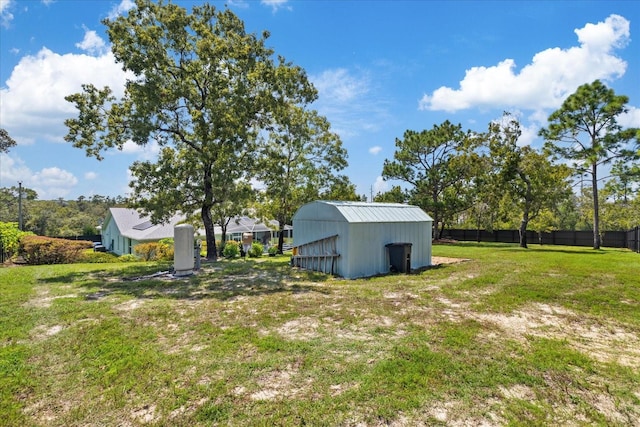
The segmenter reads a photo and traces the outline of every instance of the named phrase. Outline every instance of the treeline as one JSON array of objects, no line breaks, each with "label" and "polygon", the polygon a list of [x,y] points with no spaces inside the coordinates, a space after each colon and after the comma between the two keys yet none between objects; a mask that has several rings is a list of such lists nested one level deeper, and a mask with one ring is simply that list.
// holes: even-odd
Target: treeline
[{"label": "treeline", "polygon": [[[99,227],[105,218],[110,207],[124,205],[126,201],[123,197],[112,197],[96,195],[89,197],[80,196],[75,200],[37,200],[37,194],[34,190],[22,187],[22,230],[42,236],[49,236],[62,237],[99,234]],[[19,188],[14,186],[9,188],[0,188],[0,222],[9,223],[20,223]]]},{"label": "treeline", "polygon": [[501,119],[490,123],[486,132],[466,131],[448,121],[423,131],[406,130],[402,139],[396,139],[396,149],[393,160],[385,160],[382,178],[404,182],[405,188],[398,186],[375,197],[376,201],[406,202],[420,206],[434,218],[435,238],[441,238],[445,228],[496,229],[519,229],[521,247],[527,247],[527,231],[547,232],[554,230],[592,230],[594,250],[600,247],[602,231],[628,230],[640,224],[640,129],[622,127],[617,121],[627,110],[628,96],[618,95],[597,80],[579,87],[548,119],[548,126],[540,130],[539,136],[544,139],[544,148],[536,149],[521,140],[522,132],[518,119],[506,112]]}]

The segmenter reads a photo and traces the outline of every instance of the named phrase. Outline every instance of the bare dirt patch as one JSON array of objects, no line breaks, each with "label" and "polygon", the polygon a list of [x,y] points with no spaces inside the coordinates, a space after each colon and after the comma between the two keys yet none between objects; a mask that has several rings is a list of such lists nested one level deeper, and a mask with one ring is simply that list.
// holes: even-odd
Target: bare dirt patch
[{"label": "bare dirt patch", "polygon": [[562,307],[545,304],[533,304],[522,309],[509,314],[485,313],[471,313],[461,314],[478,320],[492,323],[504,330],[508,336],[525,343],[527,335],[565,340],[574,348],[601,362],[608,363],[612,362],[640,370],[640,339],[637,334],[626,330],[619,326],[588,319]]},{"label": "bare dirt patch", "polygon": [[470,261],[470,259],[462,258],[454,258],[446,257],[432,256],[431,261],[432,266],[437,266],[445,264],[452,264]]}]

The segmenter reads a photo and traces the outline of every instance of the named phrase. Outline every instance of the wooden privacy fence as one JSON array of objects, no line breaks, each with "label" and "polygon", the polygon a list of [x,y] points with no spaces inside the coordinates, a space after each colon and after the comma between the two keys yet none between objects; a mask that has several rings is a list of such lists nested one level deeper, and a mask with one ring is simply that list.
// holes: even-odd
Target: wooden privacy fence
[{"label": "wooden privacy fence", "polygon": [[[552,245],[585,246],[593,246],[593,233],[590,231],[562,231],[544,232],[540,233],[533,231],[527,231],[527,242]],[[464,229],[448,229],[443,234],[444,237],[461,241],[495,242],[508,243],[519,243],[519,232],[516,230],[496,230],[492,231]],[[628,231],[607,231],[602,234],[602,247],[626,248],[640,252],[640,226]]]},{"label": "wooden privacy fence", "polygon": [[334,235],[300,245],[293,248],[293,254],[291,258],[291,262],[292,266],[318,272],[334,274],[336,261],[339,256],[336,245],[338,235]]}]

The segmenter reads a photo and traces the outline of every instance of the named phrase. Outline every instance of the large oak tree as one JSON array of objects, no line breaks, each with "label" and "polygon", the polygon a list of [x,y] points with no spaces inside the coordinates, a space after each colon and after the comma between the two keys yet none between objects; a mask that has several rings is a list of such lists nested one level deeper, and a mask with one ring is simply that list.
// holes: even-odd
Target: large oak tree
[{"label": "large oak tree", "polygon": [[[134,187],[137,206],[150,213],[155,221],[165,220],[179,210],[188,215],[197,204],[206,234],[207,258],[216,259],[216,246],[211,209],[217,204],[223,203],[238,179],[246,178],[256,138],[262,129],[268,128],[284,105],[305,105],[316,99],[317,93],[302,69],[274,56],[274,52],[265,45],[268,33],[258,36],[246,32],[242,21],[228,9],[218,11],[208,4],[193,7],[191,13],[178,5],[161,1],[137,0],[136,7],[125,16],[104,20],[116,60],[134,77],[127,81],[123,99],[116,99],[109,87],[99,89],[91,85],[84,85],[83,92],[68,96],[67,100],[74,103],[79,113],[78,117],[65,122],[69,130],[65,139],[100,160],[103,149],[121,148],[128,140],[141,146],[153,140],[170,151],[164,150],[157,164],[139,164],[133,169],[136,180]],[[145,183],[148,178],[158,186]]]}]

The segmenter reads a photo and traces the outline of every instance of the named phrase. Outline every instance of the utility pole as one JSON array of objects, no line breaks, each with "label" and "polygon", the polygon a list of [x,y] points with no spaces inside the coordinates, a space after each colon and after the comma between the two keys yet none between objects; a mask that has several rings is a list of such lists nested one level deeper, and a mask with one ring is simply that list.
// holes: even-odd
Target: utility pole
[{"label": "utility pole", "polygon": [[23,232],[23,225],[22,204],[22,182],[20,181],[18,182],[19,186],[18,203],[18,208],[19,230]]}]

